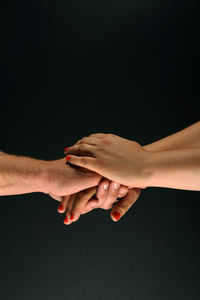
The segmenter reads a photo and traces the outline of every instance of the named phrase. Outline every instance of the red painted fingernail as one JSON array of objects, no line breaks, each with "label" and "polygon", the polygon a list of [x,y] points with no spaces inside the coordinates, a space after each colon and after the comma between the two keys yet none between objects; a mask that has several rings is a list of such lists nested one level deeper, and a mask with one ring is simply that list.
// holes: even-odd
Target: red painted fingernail
[{"label": "red painted fingernail", "polygon": [[66,159],[67,161],[70,160],[71,156],[69,154],[67,157],[66,155]]},{"label": "red painted fingernail", "polygon": [[113,217],[118,221],[120,219],[121,215],[119,212],[116,211],[112,213]]},{"label": "red painted fingernail", "polygon": [[63,222],[66,223],[68,223],[68,217],[66,216]]},{"label": "red painted fingernail", "polygon": [[74,218],[74,214],[72,213],[70,217],[70,220],[73,220]]},{"label": "red painted fingernail", "polygon": [[60,204],[58,208],[59,211],[63,211],[63,207],[64,208],[62,204]]},{"label": "red painted fingernail", "polygon": [[64,152],[68,151],[69,149],[67,146],[64,150]]}]

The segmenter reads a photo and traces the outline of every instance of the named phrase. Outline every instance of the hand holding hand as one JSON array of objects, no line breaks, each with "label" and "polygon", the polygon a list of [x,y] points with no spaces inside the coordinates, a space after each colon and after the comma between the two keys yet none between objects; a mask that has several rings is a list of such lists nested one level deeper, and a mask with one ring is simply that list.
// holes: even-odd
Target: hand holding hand
[{"label": "hand holding hand", "polygon": [[142,146],[136,142],[132,141],[110,134],[93,134],[88,137],[84,138],[79,141],[65,152],[67,161],[71,164],[83,167],[94,171],[111,180],[122,184],[129,187],[140,187],[145,186],[146,166],[150,153],[144,150]]},{"label": "hand holding hand", "polygon": [[75,168],[66,163],[65,158],[53,161],[44,162],[44,173],[42,183],[43,186],[41,190],[45,193],[52,195],[53,198],[59,200],[59,197],[69,195],[94,186],[98,185],[98,184],[102,177],[95,173],[88,170],[79,168]]},{"label": "hand holding hand", "polygon": [[[61,213],[65,212],[66,216],[63,224],[69,225],[79,219],[81,214],[84,214],[96,208],[100,208],[108,210],[112,208],[111,213],[111,217],[113,221],[117,221],[123,216],[139,197],[140,193],[140,189],[129,189],[125,186],[121,186],[113,182],[109,182],[107,179],[103,179],[100,183],[98,187],[91,188],[70,196],[62,197],[61,205],[60,205],[57,211]],[[118,201],[117,200],[118,198],[122,198]]]}]

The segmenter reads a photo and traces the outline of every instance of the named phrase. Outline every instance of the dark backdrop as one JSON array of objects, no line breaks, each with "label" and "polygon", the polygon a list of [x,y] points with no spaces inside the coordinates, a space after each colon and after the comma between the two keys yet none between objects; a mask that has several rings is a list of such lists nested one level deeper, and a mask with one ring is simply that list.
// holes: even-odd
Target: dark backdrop
[{"label": "dark backdrop", "polygon": [[[188,126],[199,119],[198,103],[199,99],[199,89],[197,77],[199,60],[198,31],[198,0],[139,1],[123,0],[114,1],[108,0],[41,1],[37,0],[19,1],[9,0],[1,8],[1,65],[0,148],[6,152],[46,159],[54,159],[63,156],[63,147],[72,145],[76,140],[93,132],[110,132],[146,144]],[[161,189],[146,189],[134,206],[118,224],[112,222],[107,211],[97,210],[83,217],[69,228],[62,224],[63,217],[56,212],[57,202],[42,194],[34,194],[1,198],[0,221],[1,244],[0,273],[0,299],[39,300],[119,299],[154,300],[190,299],[195,300],[200,299],[199,216],[199,192],[193,192]]]}]

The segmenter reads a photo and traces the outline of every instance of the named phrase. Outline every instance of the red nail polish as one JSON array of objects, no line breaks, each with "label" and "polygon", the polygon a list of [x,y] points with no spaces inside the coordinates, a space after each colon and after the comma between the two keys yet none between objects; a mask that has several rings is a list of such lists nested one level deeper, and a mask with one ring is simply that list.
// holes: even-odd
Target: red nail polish
[{"label": "red nail polish", "polygon": [[67,146],[64,150],[64,152],[68,151],[69,149]]},{"label": "red nail polish", "polygon": [[74,214],[72,213],[70,217],[70,220],[74,220]]},{"label": "red nail polish", "polygon": [[64,208],[62,204],[60,204],[58,208],[59,211],[63,211],[63,207]]},{"label": "red nail polish", "polygon": [[67,161],[70,160],[71,156],[69,154],[67,157],[66,155],[66,159]]},{"label": "red nail polish", "polygon": [[66,223],[68,223],[68,217],[66,216],[63,222]]},{"label": "red nail polish", "polygon": [[116,211],[112,213],[112,214],[117,221],[120,219],[121,215],[119,212]]}]

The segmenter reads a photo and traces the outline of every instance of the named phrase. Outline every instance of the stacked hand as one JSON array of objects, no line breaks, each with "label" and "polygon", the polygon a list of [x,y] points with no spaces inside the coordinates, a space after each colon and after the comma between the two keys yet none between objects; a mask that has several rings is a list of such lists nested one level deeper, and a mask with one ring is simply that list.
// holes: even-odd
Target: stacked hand
[{"label": "stacked hand", "polygon": [[[66,212],[64,223],[68,225],[78,220],[81,214],[85,214],[95,208],[111,209],[111,217],[113,221],[117,221],[122,217],[138,198],[140,194],[139,182],[136,184],[134,173],[130,163],[130,159],[134,154],[140,156],[144,163],[143,154],[144,150],[138,143],[129,141],[120,137],[108,134],[94,134],[87,138],[84,138],[76,143],[73,147],[66,148],[65,152],[67,161],[71,164],[89,169],[103,176],[104,176],[98,186],[83,191],[69,196],[62,197],[61,203],[57,211],[61,213]],[[140,166],[135,166],[138,175]],[[127,157],[126,161],[124,163],[124,157]],[[138,188],[133,188],[134,185]]]},{"label": "stacked hand", "polygon": [[193,190],[200,190],[200,122],[197,123],[179,132],[152,144],[142,147],[139,143],[122,138],[112,134],[102,134],[104,133],[93,134],[78,141],[74,146],[65,149],[66,160],[68,165],[80,168],[83,170],[88,170],[101,177],[101,181],[97,185],[76,194],[62,198],[61,205],[58,210],[66,213],[65,224],[71,224],[71,222],[77,221],[80,215],[90,211],[95,208],[111,209],[111,218],[116,222],[122,217],[138,198],[142,189],[150,186],[155,187],[160,187]]},{"label": "stacked hand", "polygon": [[111,209],[111,217],[114,221],[118,221],[122,217],[138,198],[142,188],[150,187],[159,187],[192,190],[200,190],[200,122],[197,123],[175,134],[143,147],[139,143],[132,141],[110,134],[93,134],[78,141],[74,146],[65,149],[66,159],[60,159],[53,161],[45,161],[32,158],[7,154],[0,151],[0,195],[11,195],[38,192],[42,192],[48,194],[55,199],[61,202],[58,211],[66,214],[64,224],[70,224],[78,220],[81,215],[86,213],[95,208]]}]

